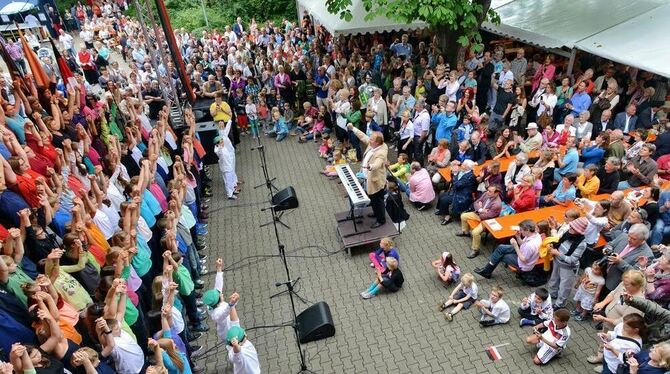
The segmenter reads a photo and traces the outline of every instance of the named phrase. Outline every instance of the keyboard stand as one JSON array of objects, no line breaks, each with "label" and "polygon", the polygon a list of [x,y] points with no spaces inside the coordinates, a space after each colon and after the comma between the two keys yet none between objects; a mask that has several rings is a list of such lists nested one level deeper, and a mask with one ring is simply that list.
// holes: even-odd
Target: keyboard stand
[{"label": "keyboard stand", "polygon": [[359,219],[363,218],[363,216],[355,214],[355,207],[350,197],[348,197],[349,202],[350,206],[350,212],[348,216],[342,219],[337,220],[338,224],[339,223],[350,220],[353,222],[354,232],[342,237],[348,237],[356,235],[364,234],[365,233],[369,233],[370,231],[369,229],[360,231],[358,229],[357,223],[362,223]]}]

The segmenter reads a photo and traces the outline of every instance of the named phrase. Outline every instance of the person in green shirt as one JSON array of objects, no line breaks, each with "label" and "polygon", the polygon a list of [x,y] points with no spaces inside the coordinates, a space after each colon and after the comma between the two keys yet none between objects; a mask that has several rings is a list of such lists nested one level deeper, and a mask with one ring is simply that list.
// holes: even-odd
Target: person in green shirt
[{"label": "person in green shirt", "polygon": [[209,328],[203,321],[207,318],[205,313],[198,313],[195,291],[195,285],[188,270],[183,264],[183,255],[177,251],[172,251],[168,250],[163,253],[164,262],[164,266],[172,269],[172,278],[177,285],[177,290],[183,301],[189,320],[193,326],[190,331],[206,332]]}]

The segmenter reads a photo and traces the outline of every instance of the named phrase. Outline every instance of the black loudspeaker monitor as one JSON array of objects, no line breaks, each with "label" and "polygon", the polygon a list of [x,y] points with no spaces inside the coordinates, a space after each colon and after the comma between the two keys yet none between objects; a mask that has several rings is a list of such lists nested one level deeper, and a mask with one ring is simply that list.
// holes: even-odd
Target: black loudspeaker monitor
[{"label": "black loudspeaker monitor", "polygon": [[330,310],[328,304],[324,302],[319,302],[306,309],[297,316],[297,324],[300,342],[305,343],[322,339],[334,336],[335,332],[335,329]]},{"label": "black loudspeaker monitor", "polygon": [[278,192],[272,196],[272,205],[275,211],[281,211],[293,209],[298,207],[299,204],[294,188],[290,186]]}]

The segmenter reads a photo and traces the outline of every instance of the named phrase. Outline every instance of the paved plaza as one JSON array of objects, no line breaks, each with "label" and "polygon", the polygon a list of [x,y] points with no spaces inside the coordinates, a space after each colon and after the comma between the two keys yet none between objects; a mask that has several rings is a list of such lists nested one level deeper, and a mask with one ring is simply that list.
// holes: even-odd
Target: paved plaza
[{"label": "paved plaza", "polygon": [[[319,174],[325,162],[318,158],[315,143],[298,144],[294,137],[280,143],[264,138],[271,175],[277,178],[276,187],[294,186],[301,206],[285,214],[283,220],[292,230],[280,228],[280,237],[290,255],[289,262],[292,278],[302,277],[297,286],[298,293],[310,302],[325,301],[330,305],[336,329],[334,337],[305,345],[309,369],[317,373],[584,373],[593,372],[586,359],[596,348],[596,331],[589,322],[570,321],[573,334],[562,358],[554,360],[546,368],[538,368],[532,363],[533,347],[527,346],[523,340],[532,328],[519,328],[516,310],[521,299],[532,291],[501,266],[490,281],[476,276],[482,297],[487,297],[493,285],[501,285],[512,310],[512,319],[508,325],[482,329],[477,322],[479,315],[473,308],[460,312],[450,324],[436,309],[437,302],[451,291],[441,287],[430,264],[444,249],[451,251],[464,272],[469,272],[485,262],[493,246],[492,239],[486,243],[481,256],[473,260],[466,259],[470,239],[456,237],[458,222],[442,227],[431,209],[421,213],[405,203],[411,217],[405,230],[396,241],[401,257],[400,265],[406,281],[402,290],[395,294],[383,294],[370,300],[362,300],[358,294],[370,284],[374,273],[368,266],[367,250],[354,251],[352,258],[343,252],[337,234],[333,213],[349,209],[340,186]],[[270,218],[269,212],[260,212],[269,194],[265,188],[253,189],[263,178],[257,151],[250,151],[251,140],[244,136],[237,155],[237,173],[245,182],[239,201],[225,200],[218,166],[212,165],[215,196],[210,203],[209,238],[209,268],[213,271],[215,257],[222,256],[226,265],[224,293],[229,294],[236,291],[242,294],[238,309],[243,327],[281,324],[292,319],[288,296],[270,299],[270,295],[282,289],[275,287],[275,282],[287,280],[279,257],[270,257],[278,252],[272,227],[258,228]],[[300,366],[292,328],[250,330],[249,336],[257,349],[263,371],[269,373],[296,373]],[[225,348],[219,345],[205,362],[210,373],[233,370],[227,363]],[[491,362],[483,350],[490,344],[508,344],[499,348],[503,360]],[[217,344],[213,328],[207,336],[206,346],[210,348]],[[213,284],[213,272],[204,278],[210,288]],[[297,301],[298,313],[309,306]]]}]

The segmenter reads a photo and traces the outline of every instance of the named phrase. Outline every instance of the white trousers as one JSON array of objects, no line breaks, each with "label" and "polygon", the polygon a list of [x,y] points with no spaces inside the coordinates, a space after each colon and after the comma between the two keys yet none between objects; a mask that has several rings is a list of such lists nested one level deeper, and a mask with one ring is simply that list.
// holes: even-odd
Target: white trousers
[{"label": "white trousers", "polygon": [[224,171],[223,174],[224,183],[227,197],[232,197],[234,192],[237,185],[238,180],[235,172],[233,171]]}]

